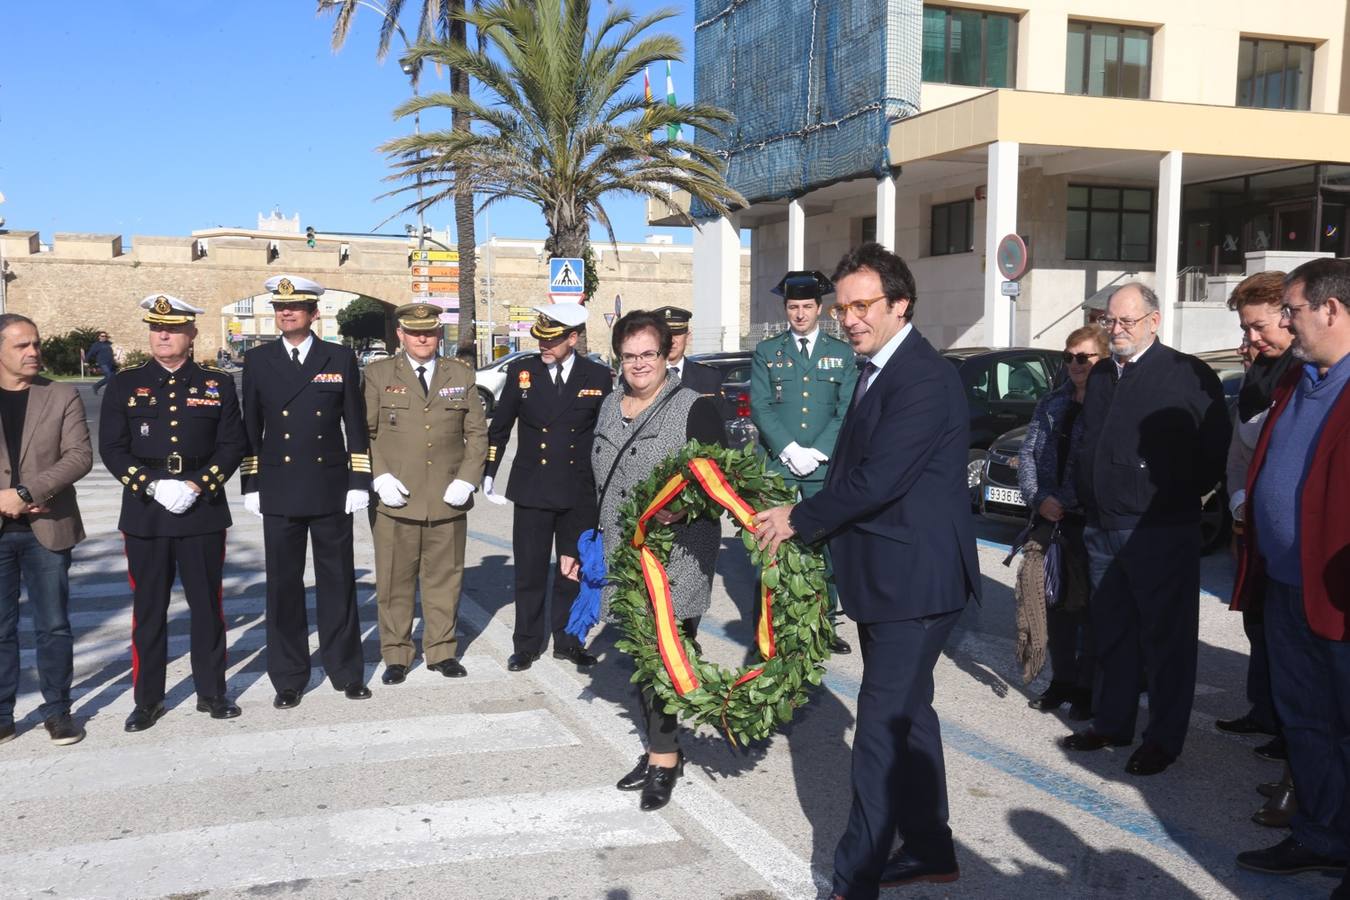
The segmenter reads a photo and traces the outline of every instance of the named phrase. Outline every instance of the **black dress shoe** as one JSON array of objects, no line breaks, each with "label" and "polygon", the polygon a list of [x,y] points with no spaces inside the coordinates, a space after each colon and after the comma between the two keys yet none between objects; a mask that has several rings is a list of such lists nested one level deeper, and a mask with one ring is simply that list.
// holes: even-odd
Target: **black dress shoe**
[{"label": "black dress shoe", "polygon": [[684,758],[682,752],[677,763],[674,767],[664,767],[648,765],[646,778],[641,792],[640,807],[641,811],[655,811],[668,804],[676,781],[682,776],[684,765]]},{"label": "black dress shoe", "polygon": [[879,883],[882,888],[899,886],[914,883],[950,883],[959,879],[959,868],[953,858],[934,862],[916,859],[902,849],[894,851],[883,867]]},{"label": "black dress shoe", "polygon": [[1269,798],[1275,795],[1281,788],[1282,782],[1267,782],[1258,784],[1256,790],[1262,797]]},{"label": "black dress shoe", "polygon": [[141,732],[149,729],[166,713],[162,703],[158,703],[151,706],[136,706],[126,720],[124,728],[126,732]]},{"label": "black dress shoe", "polygon": [[400,684],[404,682],[406,678],[407,666],[396,664],[387,665],[385,672],[381,676],[382,683],[386,685]]},{"label": "black dress shoe", "polygon": [[598,658],[579,645],[562,649],[555,648],[552,653],[553,658],[571,662],[579,668],[586,668],[592,666],[598,661]]},{"label": "black dress shoe", "polygon": [[283,689],[277,692],[273,702],[274,707],[280,709],[288,709],[296,707],[300,704],[303,694],[302,690],[294,689]]},{"label": "black dress shoe", "polygon": [[528,670],[532,665],[534,661],[538,658],[538,654],[518,652],[512,654],[508,659],[507,667],[508,671],[516,672]]},{"label": "black dress shoe", "polygon": [[1254,748],[1254,753],[1261,758],[1273,761],[1287,761],[1287,751],[1284,739],[1280,737],[1276,737],[1270,741]]},{"label": "black dress shoe", "polygon": [[1060,744],[1065,749],[1084,752],[1100,750],[1106,747],[1121,747],[1128,746],[1132,741],[1109,738],[1090,730],[1074,734],[1061,739]]},{"label": "black dress shoe", "polygon": [[442,676],[450,678],[457,678],[467,676],[467,671],[464,667],[457,659],[452,657],[437,663],[428,665],[427,668],[431,671],[439,672]]},{"label": "black dress shoe", "polygon": [[1225,733],[1247,735],[1254,734],[1275,735],[1273,728],[1264,725],[1256,720],[1250,712],[1238,718],[1225,720],[1217,720],[1215,724],[1217,729]]},{"label": "black dress shoe", "polygon": [[1033,709],[1044,712],[1054,712],[1064,703],[1073,701],[1075,697],[1075,691],[1071,685],[1052,681],[1042,694],[1028,702],[1028,706]]},{"label": "black dress shoe", "polygon": [[1148,776],[1161,773],[1175,761],[1176,757],[1155,744],[1145,742],[1132,754],[1125,767],[1127,773],[1140,776]]},{"label": "black dress shoe", "polygon": [[829,648],[832,654],[841,655],[846,655],[851,654],[852,648],[850,644],[836,634],[831,641]]},{"label": "black dress shoe", "polygon": [[1274,846],[1260,850],[1247,851],[1237,854],[1236,862],[1242,868],[1267,874],[1284,875],[1313,871],[1340,872],[1346,868],[1346,860],[1340,860],[1314,853],[1291,836]]},{"label": "black dress shoe", "polygon": [[358,700],[371,698],[372,694],[368,687],[358,681],[347,684],[342,690],[346,698],[352,700]]},{"label": "black dress shoe", "polygon": [[196,704],[197,711],[210,713],[212,719],[227,719],[237,717],[242,714],[240,708],[226,697],[199,697]]},{"label": "black dress shoe", "polygon": [[616,788],[621,791],[631,791],[641,789],[645,784],[648,767],[648,757],[644,752],[639,758],[634,768],[617,782]]},{"label": "black dress shoe", "polygon": [[1296,794],[1290,769],[1287,764],[1282,779],[1273,785],[1274,789],[1268,796],[1267,802],[1253,814],[1252,821],[1265,827],[1288,828],[1293,815],[1297,810]]}]

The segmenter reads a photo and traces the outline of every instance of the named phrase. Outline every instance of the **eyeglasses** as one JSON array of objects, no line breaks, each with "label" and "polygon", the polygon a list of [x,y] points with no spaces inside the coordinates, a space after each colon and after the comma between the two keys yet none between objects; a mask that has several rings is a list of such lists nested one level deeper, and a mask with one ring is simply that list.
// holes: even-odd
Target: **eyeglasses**
[{"label": "eyeglasses", "polygon": [[829,315],[836,320],[842,319],[846,312],[851,313],[857,318],[861,318],[865,316],[872,305],[888,298],[884,295],[873,298],[856,300],[848,303],[835,302],[829,309]]},{"label": "eyeglasses", "polygon": [[1118,324],[1124,331],[1131,332],[1140,323],[1146,320],[1148,316],[1136,318],[1104,316],[1098,320],[1101,327],[1109,332]]},{"label": "eyeglasses", "polygon": [[640,353],[624,353],[620,354],[621,361],[626,364],[640,363],[650,364],[655,362],[662,356],[657,350],[650,350]]},{"label": "eyeglasses", "polygon": [[1100,354],[1090,353],[1073,353],[1066,351],[1062,353],[1062,358],[1065,364],[1076,362],[1081,365],[1096,361],[1100,358]]},{"label": "eyeglasses", "polygon": [[1284,304],[1281,308],[1281,319],[1292,319],[1297,312],[1304,309],[1309,308],[1310,304],[1305,303],[1298,305]]}]

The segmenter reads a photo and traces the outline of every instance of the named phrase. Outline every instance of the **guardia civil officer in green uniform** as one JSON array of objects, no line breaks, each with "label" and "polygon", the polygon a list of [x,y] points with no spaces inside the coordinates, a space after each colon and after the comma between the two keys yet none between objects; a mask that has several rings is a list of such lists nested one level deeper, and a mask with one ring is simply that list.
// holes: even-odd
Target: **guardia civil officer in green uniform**
[{"label": "guardia civil officer in green uniform", "polygon": [[124,487],[118,527],[123,533],[132,599],[133,688],[135,707],[125,723],[126,732],[149,730],[164,713],[169,603],[174,577],[180,578],[190,612],[190,658],[198,709],[219,720],[239,716],[240,710],[226,695],[226,628],[220,605],[227,529],[232,523],[224,485],[238,467],[246,447],[235,383],[228,373],[191,360],[191,347],[196,334],[195,317],[205,311],[167,294],[144,298],[152,360],[112,375],[104,396],[99,425],[99,457]]},{"label": "guardia civil officer in green uniform", "polygon": [[[756,345],[751,375],[751,414],[771,470],[778,472],[807,499],[820,490],[859,374],[851,345],[823,333],[818,325],[824,298],[834,290],[829,278],[818,271],[790,271],[772,291],[783,298],[789,329]],[[842,638],[837,638],[831,648],[834,653],[847,653],[852,650]],[[838,604],[831,586],[832,604]]]}]

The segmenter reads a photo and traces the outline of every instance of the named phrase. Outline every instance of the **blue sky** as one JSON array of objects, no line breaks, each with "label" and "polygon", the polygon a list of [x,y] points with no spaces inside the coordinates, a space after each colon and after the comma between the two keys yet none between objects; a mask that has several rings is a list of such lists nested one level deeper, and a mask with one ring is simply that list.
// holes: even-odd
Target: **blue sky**
[{"label": "blue sky", "polygon": [[[410,94],[394,51],[382,65],[374,59],[380,16],[362,7],[341,53],[330,50],[331,15],[316,16],[314,0],[118,0],[86,3],[0,3],[0,184],[6,228],[39,230],[45,242],[58,230],[175,236],[218,225],[254,227],[257,214],[277,207],[322,231],[368,232],[400,208],[401,201],[374,199],[385,190],[386,158],[374,148],[389,138],[411,132],[411,122],[394,122],[390,111]],[[675,90],[682,100],[692,97],[692,3],[631,0],[627,5],[639,12],[670,6],[681,11],[663,27],[683,40],[687,62],[674,65]],[[505,237],[543,237],[547,231],[537,210],[521,202],[493,208],[490,233]],[[689,240],[688,229],[649,229],[640,200],[629,198],[607,204],[620,240],[640,240],[651,231],[671,231],[681,243]],[[449,204],[431,211],[427,222],[438,229],[454,227]],[[414,29],[419,0],[406,0],[406,30]],[[653,94],[664,96],[664,70],[652,69]],[[379,230],[400,232],[411,216],[401,216]],[[423,91],[435,90],[434,71],[423,73]],[[489,233],[480,214],[478,240]]]}]

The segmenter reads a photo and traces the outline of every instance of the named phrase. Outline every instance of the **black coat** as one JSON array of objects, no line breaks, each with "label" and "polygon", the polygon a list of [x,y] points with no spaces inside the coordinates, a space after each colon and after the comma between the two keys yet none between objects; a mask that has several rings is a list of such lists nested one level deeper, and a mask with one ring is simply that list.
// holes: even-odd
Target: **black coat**
[{"label": "black coat", "polygon": [[94,341],[87,349],[85,355],[86,362],[91,365],[109,369],[116,369],[112,344],[107,341]]},{"label": "black coat", "polygon": [[719,398],[721,394],[722,376],[718,369],[685,358],[684,362],[681,385],[694,391],[706,397]]},{"label": "black coat", "polygon": [[[236,388],[231,375],[190,360],[172,374],[153,361],[114,374],[103,396],[99,426],[99,451],[102,462],[124,486],[118,529],[138,537],[186,536],[222,531],[232,524],[224,485],[238,467],[246,446]],[[202,489],[202,495],[185,513],[174,515],[144,494],[147,485],[159,479],[189,480]],[[182,466],[177,474],[168,468]]]},{"label": "black coat", "polygon": [[609,368],[577,355],[561,394],[553,384],[548,368],[537,355],[521,359],[508,366],[507,379],[490,424],[486,476],[495,477],[515,423],[519,423],[517,448],[506,496],[518,505],[549,509],[568,509],[595,504],[595,487],[590,458],[595,425],[601,403],[613,388]]},{"label": "black coat", "polygon": [[315,339],[302,367],[296,369],[284,338],[249,350],[245,355],[243,386],[243,416],[249,449],[241,468],[243,493],[259,492],[263,514],[314,516],[343,512],[348,490],[368,490],[371,483],[369,441],[360,371],[356,358],[349,348]]},{"label": "black coat", "polygon": [[1199,523],[1202,497],[1217,485],[1224,475],[1231,426],[1220,381],[1214,371],[1199,359],[1156,342],[1118,378],[1114,360],[1109,357],[1097,363],[1089,374],[1082,412],[1083,430],[1075,466],[1079,499],[1090,524],[1109,529],[1126,529],[1142,526]]}]

